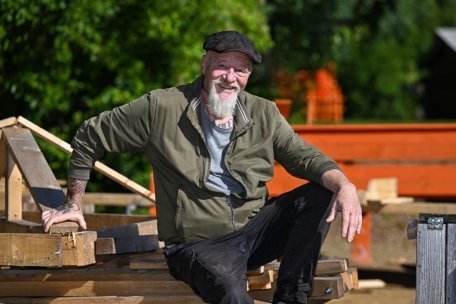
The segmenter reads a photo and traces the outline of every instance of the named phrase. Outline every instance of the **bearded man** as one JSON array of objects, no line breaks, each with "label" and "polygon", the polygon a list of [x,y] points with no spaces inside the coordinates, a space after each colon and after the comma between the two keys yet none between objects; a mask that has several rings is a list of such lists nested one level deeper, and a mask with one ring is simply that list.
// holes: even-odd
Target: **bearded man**
[{"label": "bearded man", "polygon": [[[86,226],[80,206],[92,166],[106,152],[128,152],[143,154],[154,167],[159,239],[166,244],[165,253],[170,272],[176,279],[185,281],[206,303],[253,303],[246,290],[246,271],[260,267],[284,255],[280,268],[273,303],[307,303],[307,293],[312,289],[313,277],[322,244],[337,213],[342,212],[342,236],[351,242],[361,226],[361,208],[354,185],[348,181],[335,162],[299,137],[281,115],[273,102],[250,94],[244,90],[255,65],[263,59],[249,38],[237,31],[223,31],[210,36],[203,45],[206,53],[202,58],[202,75],[192,83],[173,88],[154,90],[132,102],[101,114],[84,122],[72,141],[73,152],[70,160],[69,185],[65,204],[60,209],[43,212],[42,217],[44,229],[48,230],[53,223],[69,220],[76,221],[83,230]],[[266,184],[274,175],[274,161],[279,162],[291,175],[311,181],[278,197],[269,197]]]}]

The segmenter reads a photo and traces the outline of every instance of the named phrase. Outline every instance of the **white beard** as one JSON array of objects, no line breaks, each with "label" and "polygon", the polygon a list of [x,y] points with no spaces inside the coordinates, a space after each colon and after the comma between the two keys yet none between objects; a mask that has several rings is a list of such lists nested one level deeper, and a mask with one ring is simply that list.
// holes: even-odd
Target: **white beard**
[{"label": "white beard", "polygon": [[219,118],[224,118],[230,115],[234,115],[237,97],[239,92],[239,88],[237,88],[237,92],[228,100],[223,99],[218,96],[215,88],[216,84],[221,83],[218,81],[213,81],[208,94],[208,103],[206,109],[209,113]]}]

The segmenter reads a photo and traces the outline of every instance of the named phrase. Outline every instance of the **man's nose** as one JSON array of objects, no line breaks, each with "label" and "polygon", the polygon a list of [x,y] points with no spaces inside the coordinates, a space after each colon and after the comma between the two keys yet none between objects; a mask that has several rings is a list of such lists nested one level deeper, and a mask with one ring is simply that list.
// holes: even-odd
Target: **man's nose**
[{"label": "man's nose", "polygon": [[229,68],[226,74],[226,78],[227,82],[229,82],[230,83],[235,81],[236,79],[236,73],[235,73],[233,68]]}]

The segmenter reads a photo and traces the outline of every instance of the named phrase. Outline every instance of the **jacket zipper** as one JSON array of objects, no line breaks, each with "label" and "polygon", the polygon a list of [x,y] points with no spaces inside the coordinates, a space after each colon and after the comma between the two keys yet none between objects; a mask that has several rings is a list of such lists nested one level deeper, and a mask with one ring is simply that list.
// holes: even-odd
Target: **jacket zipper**
[{"label": "jacket zipper", "polygon": [[227,204],[230,208],[231,214],[232,225],[235,232],[236,231],[235,220],[234,216],[234,212],[229,195],[226,196],[227,200]]}]

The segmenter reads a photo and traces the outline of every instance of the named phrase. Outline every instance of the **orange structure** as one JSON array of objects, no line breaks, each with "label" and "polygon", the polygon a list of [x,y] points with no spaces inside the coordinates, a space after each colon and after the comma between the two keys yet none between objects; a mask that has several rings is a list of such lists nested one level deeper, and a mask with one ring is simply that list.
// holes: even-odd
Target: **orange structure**
[{"label": "orange structure", "polygon": [[[362,124],[358,125],[293,125],[294,131],[309,143],[315,145],[336,161],[347,176],[359,189],[366,189],[369,180],[375,178],[397,177],[398,181],[398,195],[429,199],[456,199],[456,188],[454,184],[456,177],[456,124]],[[270,195],[275,196],[295,188],[302,184],[303,180],[292,177],[280,165],[276,164],[274,179],[268,183]]]},{"label": "orange structure", "polygon": [[325,68],[321,68],[315,73],[314,82],[314,87],[307,90],[305,98],[307,106],[307,115],[306,120],[307,124],[311,124],[315,121],[335,122],[339,123],[343,121],[344,104],[345,98],[342,94],[340,86],[338,84],[336,76],[336,65],[333,61]]}]

